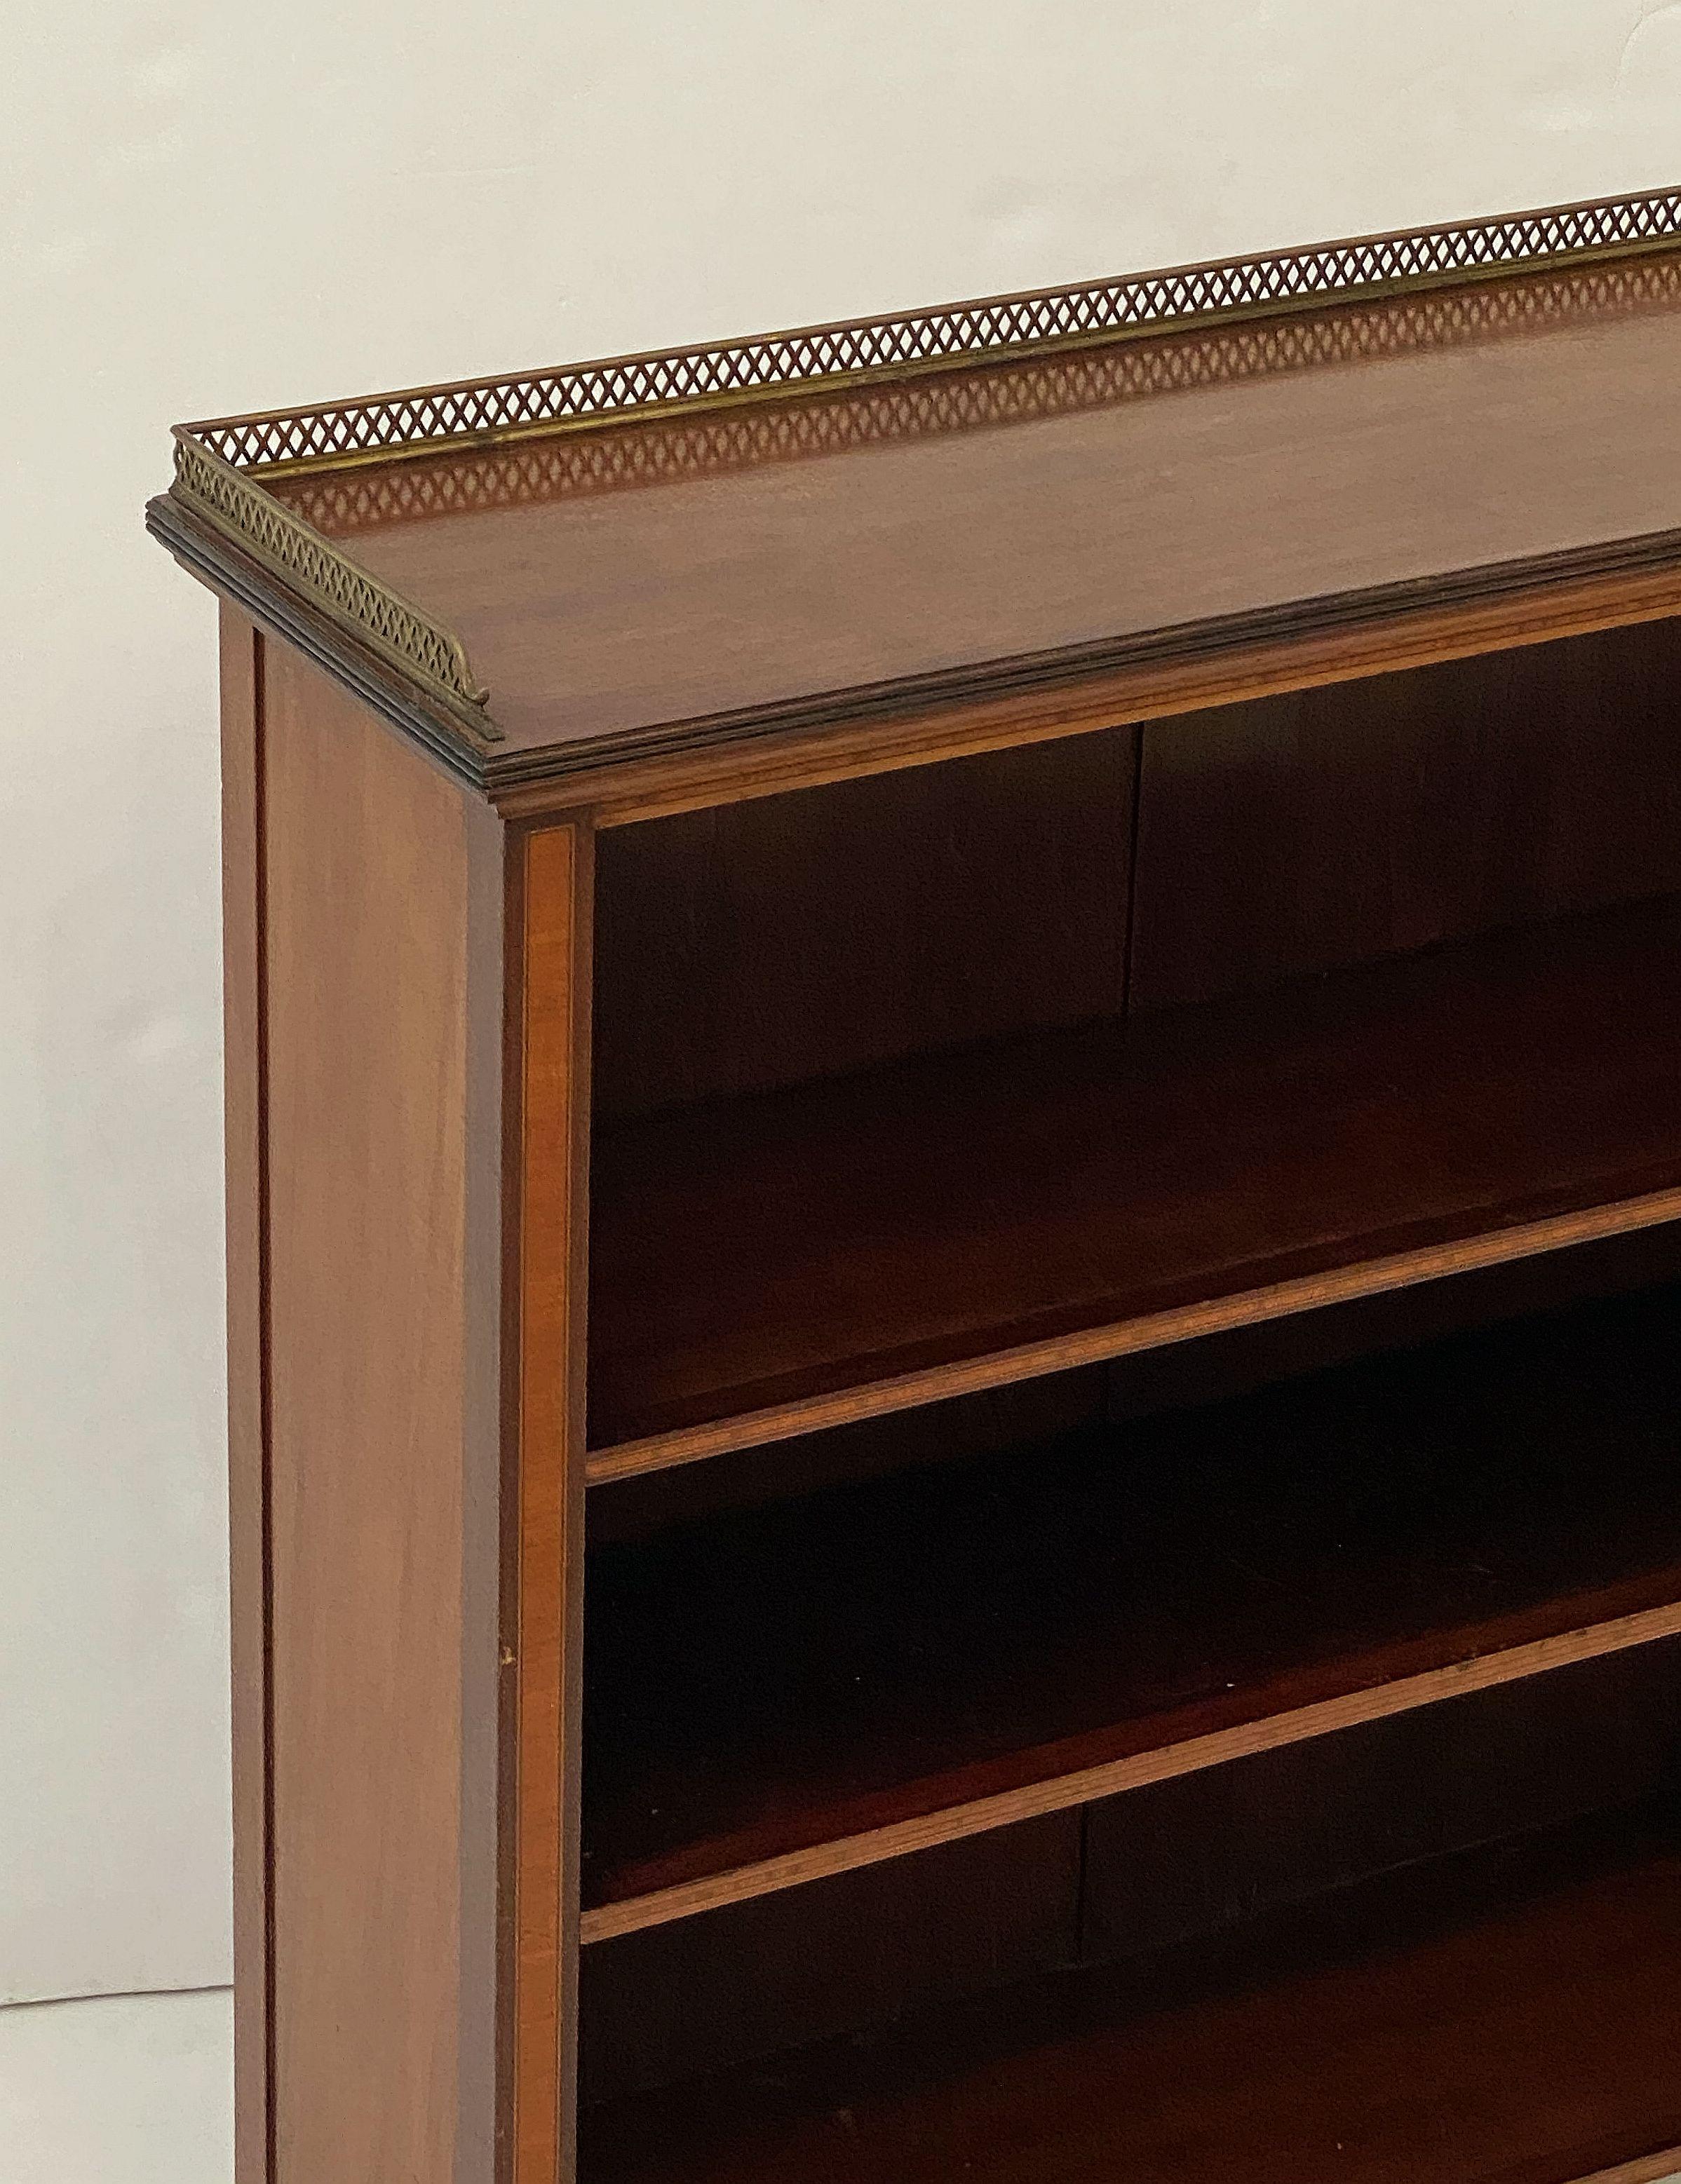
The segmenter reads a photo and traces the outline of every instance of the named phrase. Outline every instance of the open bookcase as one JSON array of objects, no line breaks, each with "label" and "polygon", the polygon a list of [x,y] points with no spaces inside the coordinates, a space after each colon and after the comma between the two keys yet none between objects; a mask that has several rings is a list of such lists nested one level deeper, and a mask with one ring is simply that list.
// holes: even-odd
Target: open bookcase
[{"label": "open bookcase", "polygon": [[223,595],[241,2184],[1651,2184],[1681,2170],[1681,199],[1673,193],[679,354],[190,428],[154,530]]}]

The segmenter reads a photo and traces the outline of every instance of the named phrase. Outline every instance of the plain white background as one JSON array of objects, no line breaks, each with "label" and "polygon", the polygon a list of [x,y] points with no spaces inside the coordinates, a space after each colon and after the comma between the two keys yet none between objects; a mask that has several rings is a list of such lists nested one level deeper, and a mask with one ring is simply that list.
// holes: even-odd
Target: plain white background
[{"label": "plain white background", "polygon": [[215,762],[212,605],[141,532],[141,504],[165,482],[171,420],[480,373],[1669,183],[1681,178],[1681,6],[1629,0],[530,0],[59,5],[12,0],[0,109],[3,651],[0,685],[0,2000],[212,1985],[228,1977]]}]

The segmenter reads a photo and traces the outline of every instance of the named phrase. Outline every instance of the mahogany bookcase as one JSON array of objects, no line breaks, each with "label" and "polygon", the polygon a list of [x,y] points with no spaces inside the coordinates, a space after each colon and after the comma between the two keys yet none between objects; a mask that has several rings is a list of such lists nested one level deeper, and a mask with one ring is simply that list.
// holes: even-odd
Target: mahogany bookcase
[{"label": "mahogany bookcase", "polygon": [[1681,2159],[1681,191],[689,350],[186,427],[150,527],[222,600],[240,2184],[1650,2184]]}]

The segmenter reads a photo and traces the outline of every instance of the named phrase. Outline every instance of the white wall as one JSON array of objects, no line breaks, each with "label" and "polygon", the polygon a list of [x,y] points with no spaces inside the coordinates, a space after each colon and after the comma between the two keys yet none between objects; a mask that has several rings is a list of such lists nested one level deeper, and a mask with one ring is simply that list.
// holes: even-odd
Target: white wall
[{"label": "white wall", "polygon": [[1681,6],[1613,0],[511,0],[500,8],[419,0],[24,3],[8,20],[0,123],[3,666],[0,710],[0,1999],[216,1982],[227,1976],[214,649],[212,604],[141,533],[141,503],[165,482],[170,421],[1653,186],[1681,179]]}]

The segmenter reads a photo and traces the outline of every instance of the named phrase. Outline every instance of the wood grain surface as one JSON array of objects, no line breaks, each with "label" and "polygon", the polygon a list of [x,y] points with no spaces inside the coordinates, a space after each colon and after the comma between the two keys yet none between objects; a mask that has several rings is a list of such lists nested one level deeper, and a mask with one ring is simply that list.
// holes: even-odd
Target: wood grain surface
[{"label": "wood grain surface", "polygon": [[1451,336],[1363,354],[1330,340],[1314,369],[1208,374],[1206,384],[966,432],[904,436],[816,460],[649,471],[662,482],[497,505],[494,493],[416,493],[420,518],[357,531],[346,542],[360,562],[446,621],[465,640],[514,754],[966,670],[979,663],[1065,654],[1161,628],[1262,611],[1673,528],[1680,475],[1668,412],[1681,348],[1681,291],[1661,256],[1641,261],[1644,292],[1633,309],[1512,314],[1501,281],[1457,289]]},{"label": "wood grain surface", "polygon": [[492,2169],[495,1998],[494,1719],[497,1477],[500,1461],[500,825],[338,689],[288,652],[266,649],[263,677],[270,1412],[273,2028],[276,2184],[361,2184],[376,2176],[431,2184],[489,2184]]},{"label": "wood grain surface", "polygon": [[612,831],[597,842],[595,1096],[598,1124],[719,1093],[762,1089],[845,1072],[912,1052],[1114,1013],[1125,992],[1135,733],[1125,731],[888,775]]},{"label": "wood grain surface", "polygon": [[1260,989],[1282,980],[1681,889],[1681,621],[1661,621],[1232,706],[1143,730],[1130,994],[1134,1009],[1155,1009]]},{"label": "wood grain surface", "polygon": [[1152,633],[1092,662],[1011,663],[963,677],[963,688],[897,688],[850,694],[769,716],[697,723],[632,754],[610,743],[598,752],[532,754],[522,769],[486,783],[499,808],[511,816],[587,811],[601,828],[992,750],[1186,716],[1257,698],[1357,682],[1368,677],[1661,621],[1681,615],[1681,531],[1656,540],[1473,572],[1456,581],[1400,586],[1313,602],[1292,613],[1234,617]]}]

